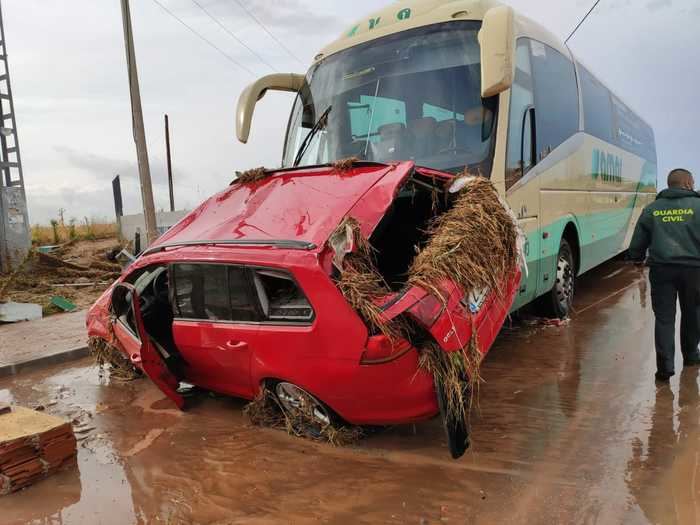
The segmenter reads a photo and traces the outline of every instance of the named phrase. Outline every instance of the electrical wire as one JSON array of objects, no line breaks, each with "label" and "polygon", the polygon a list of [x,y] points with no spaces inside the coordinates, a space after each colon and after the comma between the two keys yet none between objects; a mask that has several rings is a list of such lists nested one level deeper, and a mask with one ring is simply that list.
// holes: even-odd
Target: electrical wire
[{"label": "electrical wire", "polygon": [[157,5],[181,24],[202,40],[221,54],[228,60],[254,77],[257,76],[252,70],[228,54],[194,29],[175,14],[158,0],[151,0]]},{"label": "electrical wire", "polygon": [[567,44],[568,42],[582,25],[588,17],[595,9],[597,7],[601,0],[596,0],[592,7],[591,7],[587,13],[581,20],[574,29],[565,41],[564,43]]},{"label": "electrical wire", "polygon": [[241,45],[244,47],[259,60],[268,67],[277,73],[278,70],[237,36],[224,25],[220,20],[215,17],[197,0],[192,0],[193,3],[200,9],[213,21],[218,25]]},{"label": "electrical wire", "polygon": [[238,4],[240,8],[244,10],[247,15],[277,43],[291,57],[304,67],[306,67],[303,61],[296,56],[288,47],[275,36],[241,0],[233,0]]}]

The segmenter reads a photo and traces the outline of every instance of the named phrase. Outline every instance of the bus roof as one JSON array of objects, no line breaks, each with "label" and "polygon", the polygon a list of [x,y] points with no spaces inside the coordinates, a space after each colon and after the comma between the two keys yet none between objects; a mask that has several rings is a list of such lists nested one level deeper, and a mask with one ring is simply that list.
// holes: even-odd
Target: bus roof
[{"label": "bus roof", "polygon": [[[439,23],[460,20],[482,20],[486,12],[491,8],[502,4],[495,0],[400,0],[381,10],[375,12],[356,22],[352,26],[345,30],[340,38],[328,45],[315,57],[315,62],[346,49],[381,37],[415,28]],[[557,37],[535,22],[515,12],[516,37],[525,36],[542,42],[570,57],[571,53]]]},{"label": "bus roof", "polygon": [[[482,20],[489,9],[503,4],[497,0],[400,0],[357,21],[343,32],[342,36],[328,45],[314,58],[315,63],[333,54],[363,43],[407,30],[439,23],[461,20]],[[591,73],[590,68],[580,61],[558,37],[536,22],[514,11],[516,38],[525,37],[544,43],[576,62],[584,66]],[[608,89],[614,96],[640,118],[638,113],[613,91]],[[650,124],[642,119],[648,125]]]}]

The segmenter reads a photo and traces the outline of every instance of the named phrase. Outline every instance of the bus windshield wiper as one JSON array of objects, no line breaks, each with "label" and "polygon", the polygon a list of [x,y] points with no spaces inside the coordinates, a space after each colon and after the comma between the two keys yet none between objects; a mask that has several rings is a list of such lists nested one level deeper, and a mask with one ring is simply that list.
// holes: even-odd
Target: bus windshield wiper
[{"label": "bus windshield wiper", "polygon": [[332,105],[329,105],[327,109],[323,112],[310,131],[300,146],[292,166],[297,167],[301,161],[312,140],[316,133],[325,127],[329,113],[332,109]]}]

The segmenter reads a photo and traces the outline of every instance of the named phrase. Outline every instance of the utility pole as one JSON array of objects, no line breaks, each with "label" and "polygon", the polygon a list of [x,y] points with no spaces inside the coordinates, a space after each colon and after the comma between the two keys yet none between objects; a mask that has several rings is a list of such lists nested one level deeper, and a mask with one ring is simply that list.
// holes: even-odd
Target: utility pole
[{"label": "utility pole", "polygon": [[137,152],[138,166],[148,246],[154,242],[158,236],[152,186],[146,142],[135,54],[129,4],[129,0],[121,0],[121,4],[129,83],[131,103],[133,134]]},{"label": "utility pole", "polygon": [[172,170],[171,161],[170,138],[169,129],[169,119],[166,113],[164,117],[165,125],[165,132],[166,150],[167,162],[168,182],[169,188],[170,208],[170,212],[175,211],[173,184]]},{"label": "utility pole", "polygon": [[25,259],[30,247],[30,233],[22,166],[11,84],[5,35],[1,10],[0,8],[0,273],[9,272],[18,267]]}]

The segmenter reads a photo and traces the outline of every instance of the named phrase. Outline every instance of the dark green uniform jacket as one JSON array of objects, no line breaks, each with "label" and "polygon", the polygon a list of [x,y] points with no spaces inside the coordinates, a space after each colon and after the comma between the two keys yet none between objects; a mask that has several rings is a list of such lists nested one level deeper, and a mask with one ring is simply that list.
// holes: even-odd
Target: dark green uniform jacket
[{"label": "dark green uniform jacket", "polygon": [[643,261],[647,248],[649,253],[647,261],[649,265],[679,265],[700,267],[700,195],[694,191],[674,188],[661,191],[654,202],[644,209],[637,224],[628,252],[631,260]]}]

